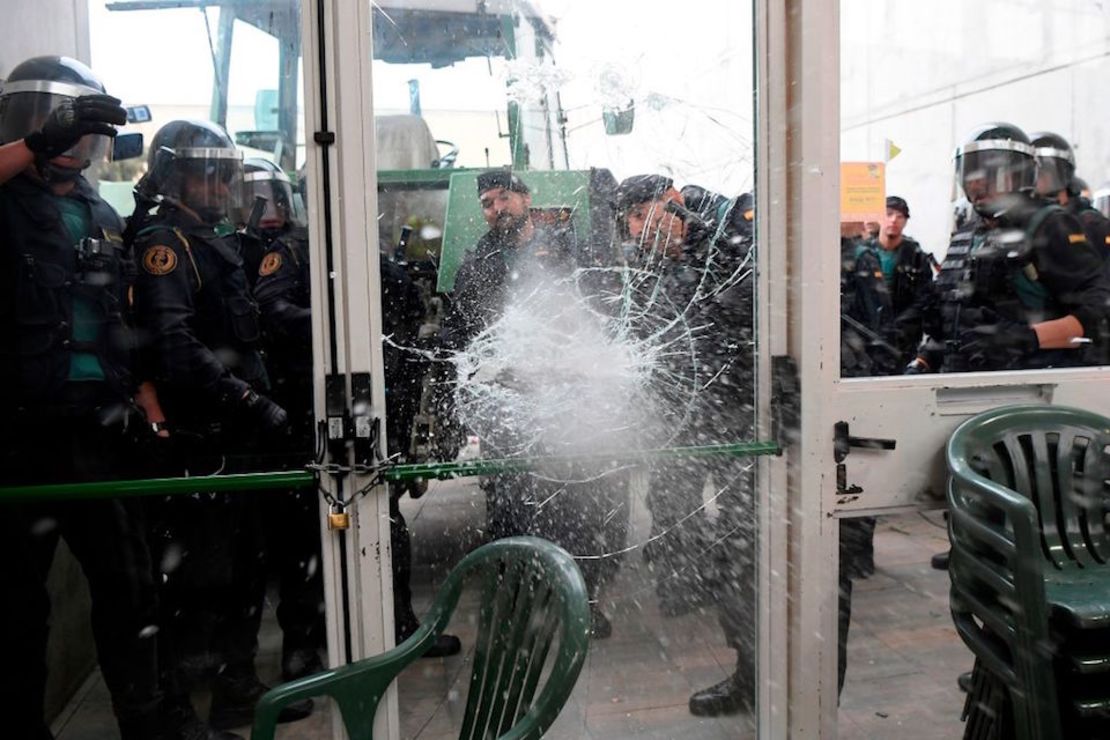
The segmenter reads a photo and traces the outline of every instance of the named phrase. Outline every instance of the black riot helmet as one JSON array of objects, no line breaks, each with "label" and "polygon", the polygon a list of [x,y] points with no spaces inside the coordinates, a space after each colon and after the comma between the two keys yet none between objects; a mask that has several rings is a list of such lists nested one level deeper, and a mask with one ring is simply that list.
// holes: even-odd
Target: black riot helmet
[{"label": "black riot helmet", "polygon": [[[16,66],[0,86],[0,145],[19,140],[39,130],[51,112],[63,101],[88,95],[105,94],[104,85],[86,65],[74,59],[61,56],[42,56],[29,59]],[[110,137],[99,134],[87,134],[63,154],[83,163],[82,169],[97,161],[105,159],[111,152]]]},{"label": "black riot helmet", "polygon": [[1068,191],[1071,196],[1076,197],[1082,196],[1089,199],[1091,196],[1090,188],[1088,184],[1084,179],[1077,176],[1073,176],[1068,185]]},{"label": "black riot helmet", "polygon": [[[279,166],[268,160],[260,158],[244,159],[243,194],[240,212],[240,221],[263,233],[274,234],[284,231],[287,227],[300,225],[294,205],[294,197],[291,179]],[[252,213],[259,198],[264,199],[264,207],[258,214],[257,223],[251,223]]]},{"label": "black riot helmet", "polygon": [[1008,123],[997,122],[983,125],[975,129],[964,144],[957,149],[955,156],[956,175],[967,198],[977,212],[986,217],[997,217],[1012,204],[1014,196],[1030,192],[1035,184],[1035,153],[1029,139],[1020,128]]},{"label": "black riot helmet", "polygon": [[1049,132],[1040,132],[1031,135],[1030,139],[1033,146],[1037,165],[1036,190],[1038,195],[1054,197],[1059,193],[1068,189],[1076,170],[1074,153],[1069,142],[1057,134]]},{"label": "black riot helmet", "polygon": [[139,189],[148,197],[158,196],[188,207],[206,223],[215,223],[236,218],[242,198],[243,155],[223,128],[212,122],[200,120],[175,120],[164,125],[154,136],[148,152],[148,171]]}]

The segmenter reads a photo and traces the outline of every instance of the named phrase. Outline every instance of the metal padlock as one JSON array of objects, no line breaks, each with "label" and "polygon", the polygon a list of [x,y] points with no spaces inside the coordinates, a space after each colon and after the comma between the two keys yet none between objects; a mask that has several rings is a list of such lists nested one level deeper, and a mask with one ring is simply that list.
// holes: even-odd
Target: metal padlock
[{"label": "metal padlock", "polygon": [[328,529],[334,531],[350,529],[350,514],[341,506],[333,505],[328,514]]}]

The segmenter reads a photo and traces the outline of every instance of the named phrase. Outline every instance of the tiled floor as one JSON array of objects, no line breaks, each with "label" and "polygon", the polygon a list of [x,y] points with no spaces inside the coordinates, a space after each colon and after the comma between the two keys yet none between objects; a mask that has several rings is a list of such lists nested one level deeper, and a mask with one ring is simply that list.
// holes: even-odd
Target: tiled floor
[{"label": "tiled floor", "polygon": [[[881,521],[876,538],[876,575],[856,584],[849,652],[848,676],[840,711],[841,738],[959,738],[962,696],[956,686],[956,675],[970,667],[970,657],[953,630],[947,608],[947,575],[930,569],[928,558],[947,544],[938,517],[913,514]],[[732,668],[736,655],[724,645],[714,610],[664,620],[655,606],[651,577],[636,551],[627,555],[606,607],[615,625],[612,638],[594,643],[572,698],[548,735],[559,740],[645,738],[696,740],[754,736],[750,718],[698,719],[687,712],[689,693],[724,678]],[[470,485],[438,483],[423,499],[403,504],[414,534],[416,611],[426,608],[436,585],[462,553],[476,544],[483,511],[481,494]],[[464,654],[452,658],[420,660],[399,681],[402,737],[428,740],[456,737],[464,706],[469,644],[474,633],[475,595],[466,592],[451,629],[463,639]],[[117,738],[104,685],[95,674],[54,727],[59,740]],[[263,679],[272,679],[281,637],[271,617],[264,627],[260,651]],[[318,712],[312,719],[282,728],[281,738],[330,738],[326,713]],[[634,502],[632,542],[642,541],[648,520],[641,503]]]}]

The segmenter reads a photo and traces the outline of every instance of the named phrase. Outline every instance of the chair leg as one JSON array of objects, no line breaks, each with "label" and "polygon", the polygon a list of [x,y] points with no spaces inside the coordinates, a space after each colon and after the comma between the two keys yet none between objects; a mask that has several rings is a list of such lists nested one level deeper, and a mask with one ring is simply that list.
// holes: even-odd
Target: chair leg
[{"label": "chair leg", "polygon": [[962,718],[965,722],[964,740],[1008,740],[1014,737],[1014,728],[1013,705],[1008,687],[988,670],[976,659],[972,673],[971,686],[966,698]]}]

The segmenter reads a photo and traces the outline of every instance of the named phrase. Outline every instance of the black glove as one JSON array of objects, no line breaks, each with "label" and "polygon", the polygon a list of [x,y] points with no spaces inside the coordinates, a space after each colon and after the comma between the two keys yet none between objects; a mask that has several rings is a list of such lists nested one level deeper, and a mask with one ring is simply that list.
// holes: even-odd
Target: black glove
[{"label": "black glove", "polygon": [[1032,327],[1026,323],[1003,318],[992,312],[984,317],[987,321],[961,332],[958,339],[960,355],[970,368],[994,368],[1011,366],[1013,362],[1039,349],[1039,341]]},{"label": "black glove", "polygon": [[253,390],[249,390],[241,400],[242,404],[252,418],[268,431],[275,431],[288,430],[288,414],[283,408],[268,398],[259,394]]},{"label": "black glove", "polygon": [[927,365],[919,359],[915,359],[905,366],[903,373],[905,375],[912,375],[923,374],[929,372]]},{"label": "black glove", "polygon": [[66,100],[53,109],[40,130],[25,137],[25,145],[36,155],[49,159],[59,156],[76,144],[83,135],[96,134],[114,137],[117,133],[111,124],[124,125],[128,116],[119,99],[106,95],[88,95]]}]

